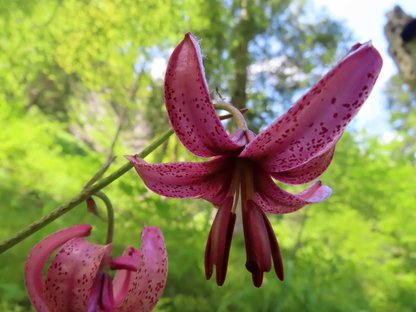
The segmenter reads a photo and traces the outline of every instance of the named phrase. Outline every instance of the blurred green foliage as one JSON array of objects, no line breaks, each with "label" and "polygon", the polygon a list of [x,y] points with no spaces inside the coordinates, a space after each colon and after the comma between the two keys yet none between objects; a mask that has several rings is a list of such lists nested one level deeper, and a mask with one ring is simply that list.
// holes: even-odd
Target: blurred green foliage
[{"label": "blurred green foliage", "polygon": [[[52,0],[30,1],[0,1],[0,210],[1,216],[0,239],[6,238],[75,195],[105,160],[119,118],[123,119],[123,128],[113,152],[118,156],[138,152],[147,141],[168,127],[163,104],[163,80],[157,73],[159,60],[164,68],[170,50],[188,30],[197,34],[201,39],[210,88],[219,87],[223,96],[229,99],[245,97],[250,111],[248,118],[254,130],[263,127],[281,112],[332,63],[348,41],[348,32],[338,23],[303,1],[211,1],[193,0],[181,1],[117,0]],[[281,284],[272,272],[267,275],[261,289],[252,287],[250,274],[245,270],[244,240],[240,233],[233,242],[226,283],[222,288],[204,278],[203,258],[205,244],[213,214],[209,204],[199,200],[180,200],[162,198],[149,192],[134,172],[130,172],[105,189],[116,209],[116,229],[114,241],[114,254],[120,253],[127,244],[138,245],[141,230],[145,224],[159,226],[164,233],[169,253],[169,274],[167,286],[157,311],[415,311],[416,268],[416,200],[413,187],[416,183],[415,166],[404,156],[396,153],[397,140],[388,144],[357,134],[346,134],[340,142],[332,165],[322,178],[335,192],[325,203],[307,207],[297,213],[270,217],[283,251],[287,279]],[[106,225],[80,206],[0,256],[0,311],[27,311],[31,308],[24,289],[23,269],[26,256],[33,245],[43,237],[60,228],[80,223],[94,224],[91,240],[104,244]],[[149,157],[149,162],[192,159],[173,137]],[[283,60],[275,70],[254,67],[277,59]],[[245,68],[250,78],[241,85],[234,84],[241,75],[240,68]],[[243,3],[247,3],[248,19],[242,19]],[[125,161],[118,157],[110,171]],[[237,51],[249,58],[239,60]]]},{"label": "blurred green foliage", "polygon": [[416,164],[416,146],[414,138],[416,135],[416,88],[405,82],[403,78],[400,74],[397,74],[390,78],[386,85],[385,89],[387,98],[388,106],[391,111],[390,118],[390,122],[392,126],[398,133],[398,138],[396,144],[397,146],[396,151],[393,156],[397,158],[398,160],[403,158]]}]

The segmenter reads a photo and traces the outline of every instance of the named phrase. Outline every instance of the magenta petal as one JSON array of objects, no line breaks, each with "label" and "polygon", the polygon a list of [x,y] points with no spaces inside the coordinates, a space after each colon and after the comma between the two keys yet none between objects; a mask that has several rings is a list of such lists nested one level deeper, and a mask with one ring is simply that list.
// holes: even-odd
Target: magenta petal
[{"label": "magenta petal", "polygon": [[48,312],[49,310],[43,295],[43,283],[42,274],[43,268],[46,262],[55,249],[56,249],[67,241],[75,237],[79,237],[88,236],[91,231],[91,225],[78,225],[61,230],[48,236],[38,243],[31,251],[27,259],[25,266],[25,282],[29,297],[36,310],[39,312]]},{"label": "magenta petal", "polygon": [[136,250],[134,247],[128,246],[130,247],[127,247],[123,255],[111,260],[110,265],[111,269],[115,270],[118,269],[122,269],[134,271],[137,271],[139,266],[140,260],[140,251]]},{"label": "magenta petal", "polygon": [[155,164],[148,164],[143,160],[135,156],[126,157],[132,162],[137,172],[149,189],[160,195],[177,198],[205,198],[216,204],[222,201],[225,191],[223,187],[224,181],[228,179],[230,168],[227,166],[228,162],[226,158],[220,157],[210,161],[198,163],[185,162],[181,163]]},{"label": "magenta petal", "polygon": [[112,280],[110,276],[108,274],[104,273],[102,278],[103,280],[102,284],[101,299],[101,307],[103,308],[103,312],[110,312],[114,310],[115,305],[113,293],[113,289]]},{"label": "magenta petal", "polygon": [[[155,227],[145,227],[142,234],[141,252],[142,256],[138,272],[132,272],[128,293],[121,305],[114,310],[117,312],[148,312],[152,310],[161,296],[166,283],[167,273],[167,265],[168,265],[166,248],[163,236],[160,230]],[[119,279],[124,279],[123,272],[131,272],[122,270],[118,271],[114,279],[114,286],[120,283]]]},{"label": "magenta petal", "polygon": [[272,177],[284,183],[291,184],[301,184],[310,182],[318,177],[327,169],[331,162],[333,158],[335,150],[335,145],[327,151],[320,155],[316,157],[311,159],[305,163],[288,171],[284,171],[275,173],[271,173]]},{"label": "magenta petal", "polygon": [[97,311],[97,307],[99,304],[99,300],[100,300],[103,281],[104,273],[100,272],[98,272],[95,278],[88,300],[87,308],[87,312],[95,312]]},{"label": "magenta petal", "polygon": [[256,135],[250,130],[238,129],[237,130],[233,132],[230,136],[231,139],[239,145],[244,146],[254,139]]},{"label": "magenta petal", "polygon": [[[123,263],[128,263],[136,268],[134,271],[129,269],[119,269],[116,273],[113,282],[114,306],[117,307],[124,301],[128,293],[130,285],[131,278],[140,267],[142,265],[141,254],[140,250],[138,250],[130,246],[125,249],[122,257],[124,258]],[[124,260],[129,257],[128,261]]]},{"label": "magenta petal", "polygon": [[273,181],[265,172],[257,172],[254,176],[256,196],[255,201],[258,206],[266,213],[281,214],[293,212],[308,204],[321,202],[331,195],[332,191],[328,186],[323,185],[321,181],[316,182],[306,190],[298,194],[292,194],[285,191],[278,186]]},{"label": "magenta petal", "polygon": [[90,243],[82,238],[75,238],[66,242],[62,247],[53,260],[47,273],[44,285],[44,297],[49,306],[52,310],[61,311],[87,311],[95,280],[104,256],[110,252],[111,245],[104,246]]},{"label": "magenta petal", "polygon": [[175,49],[170,58],[167,69],[165,79],[165,99],[167,111],[173,128],[177,136],[187,149],[198,156],[207,157],[227,154],[240,148],[241,147],[230,139],[219,118],[216,113],[211,101],[205,77],[201,54],[198,42],[192,34],[187,33],[184,39]]},{"label": "magenta petal", "polygon": [[246,146],[241,156],[247,157],[261,161],[265,169],[271,172],[287,171],[300,166],[328,149],[339,138],[350,121],[356,115],[372,89],[382,66],[382,59],[378,52],[369,42],[362,45],[358,45],[345,57],[321,80],[286,113],[278,119]]}]

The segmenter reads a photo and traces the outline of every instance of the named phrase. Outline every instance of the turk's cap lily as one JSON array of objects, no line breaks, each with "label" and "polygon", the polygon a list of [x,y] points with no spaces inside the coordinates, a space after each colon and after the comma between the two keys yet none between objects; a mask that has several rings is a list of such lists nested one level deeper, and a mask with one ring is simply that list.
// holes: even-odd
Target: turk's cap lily
[{"label": "turk's cap lily", "polygon": [[344,58],[286,112],[257,136],[243,125],[230,135],[221,123],[211,99],[204,71],[202,56],[197,39],[189,32],[170,56],[165,78],[165,102],[171,125],[178,138],[189,151],[198,156],[214,158],[203,162],[185,162],[161,164],[149,164],[136,156],[127,156],[148,188],[163,196],[178,198],[202,198],[214,204],[218,209],[206,246],[205,265],[207,278],[211,277],[215,264],[217,284],[221,286],[225,279],[230,246],[235,223],[235,214],[241,210],[243,223],[247,255],[246,267],[252,274],[254,285],[261,286],[263,273],[269,271],[273,262],[277,276],[283,280],[283,268],[279,247],[265,213],[282,214],[295,211],[309,204],[321,202],[331,195],[332,189],[317,180],[302,193],[292,194],[282,189],[274,180],[288,184],[304,184],[315,180],[326,170],[332,161],[336,145],[350,121],[356,115],[371,92],[382,67],[382,58],[370,42],[354,45]]},{"label": "turk's cap lily", "polygon": [[[105,245],[93,244],[83,239],[91,233],[91,225],[77,225],[51,234],[38,243],[29,254],[25,267],[25,283],[31,302],[37,311],[44,312],[66,311],[70,312],[99,311],[108,312],[113,311],[122,312],[151,311],[161,296],[166,282],[167,274],[167,253],[162,233],[157,227],[145,227],[141,236],[141,250],[136,249],[130,246],[126,248],[122,256],[114,258],[110,256],[111,244]],[[44,278],[42,273],[45,265],[52,254],[59,249],[51,263]],[[113,279],[107,272],[109,269],[116,271]]]},{"label": "turk's cap lily", "polygon": [[171,125],[179,139],[189,151],[198,156],[207,157],[237,153],[242,157],[250,158],[264,162],[265,170],[273,172],[284,172],[295,168],[328,151],[334,146],[348,124],[357,113],[370,93],[382,66],[382,60],[378,52],[370,42],[354,45],[346,56],[296,103],[292,108],[246,144],[232,138],[223,127],[212,103],[204,72],[200,48],[197,39],[189,32],[171,55],[165,77],[165,102]]},{"label": "turk's cap lily", "polygon": [[186,162],[162,164],[148,164],[137,156],[128,156],[138,173],[149,188],[160,195],[176,198],[204,198],[218,207],[228,198],[236,162],[251,163],[250,167],[255,167],[256,202],[265,212],[281,214],[294,211],[307,204],[320,202],[331,194],[331,189],[318,181],[305,191],[297,195],[293,195],[277,187],[272,179],[288,184],[303,184],[315,180],[326,170],[332,161],[336,146],[347,125],[358,112],[370,93],[382,67],[382,60],[379,53],[370,42],[354,45],[345,57],[283,115],[257,135],[246,129],[237,129],[233,134],[229,135],[217,115],[211,100],[205,76],[201,52],[197,39],[189,32],[173,52],[168,63],[165,80],[165,102],[170,122],[178,138],[189,151],[198,156],[216,158],[203,162]]}]

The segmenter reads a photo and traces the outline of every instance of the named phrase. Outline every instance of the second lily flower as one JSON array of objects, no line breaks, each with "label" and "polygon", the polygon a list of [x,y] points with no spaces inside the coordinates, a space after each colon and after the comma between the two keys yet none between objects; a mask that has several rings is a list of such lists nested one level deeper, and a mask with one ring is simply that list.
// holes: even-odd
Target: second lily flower
[{"label": "second lily flower", "polygon": [[274,122],[257,136],[242,123],[241,128],[229,135],[221,123],[211,101],[204,71],[200,47],[195,37],[189,32],[174,51],[169,62],[165,79],[165,101],[171,124],[178,138],[190,152],[198,156],[215,158],[205,162],[184,162],[152,165],[135,156],[128,157],[147,186],[160,195],[178,198],[203,198],[214,204],[218,209],[207,242],[205,256],[205,273],[209,280],[216,265],[216,279],[218,286],[225,282],[229,252],[235,224],[237,210],[241,208],[246,249],[246,269],[251,272],[254,286],[261,286],[264,272],[270,271],[273,262],[277,277],[283,281],[283,265],[280,250],[271,225],[265,213],[282,214],[295,211],[308,204],[321,202],[331,194],[331,189],[318,181],[299,194],[290,194],[275,184],[274,179],[287,184],[304,184],[317,178],[326,170],[332,160],[336,144],[347,125],[357,113],[372,89],[382,67],[382,60],[377,50],[369,43],[354,45],[346,56],[321,80],[298,101],[289,111]]}]

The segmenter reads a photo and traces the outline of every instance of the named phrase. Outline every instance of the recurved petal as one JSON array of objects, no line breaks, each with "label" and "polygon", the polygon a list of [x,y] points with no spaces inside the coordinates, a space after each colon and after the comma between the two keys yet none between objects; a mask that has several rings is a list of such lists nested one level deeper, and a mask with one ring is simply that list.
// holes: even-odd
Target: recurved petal
[{"label": "recurved petal", "polygon": [[[142,258],[141,251],[130,246],[125,249],[123,256],[118,258],[117,262],[119,267],[115,275],[113,282],[114,307],[117,307],[123,303],[128,293],[132,276],[137,272],[142,265]],[[114,270],[114,264],[112,261],[111,265]]]},{"label": "recurved petal", "polygon": [[110,268],[113,270],[122,269],[133,271],[137,271],[139,265],[140,255],[140,251],[131,246],[130,246],[125,249],[125,250],[122,256],[117,257],[111,260],[110,264]]},{"label": "recurved petal", "polygon": [[108,274],[104,273],[102,279],[103,279],[102,283],[100,308],[101,306],[103,308],[103,312],[109,312],[113,311],[115,306],[114,295],[113,290],[112,279]]},{"label": "recurved petal", "polygon": [[255,174],[254,179],[256,195],[255,202],[265,213],[282,214],[293,212],[308,204],[317,203],[323,201],[331,195],[332,191],[328,186],[323,185],[321,181],[317,181],[303,192],[296,194],[292,194],[285,191],[273,182],[273,180],[266,174],[260,171]]},{"label": "recurved petal", "polygon": [[328,167],[332,161],[336,146],[335,145],[327,151],[316,157],[311,159],[305,163],[299,166],[287,171],[277,172],[272,172],[271,175],[275,179],[288,184],[302,184],[307,183],[315,179],[321,175]]},{"label": "recurved petal", "polygon": [[246,146],[241,155],[243,157],[248,157],[260,161],[267,170],[271,172],[287,171],[300,166],[325,151],[337,141],[350,121],[357,113],[368,96],[374,85],[382,66],[382,60],[377,50],[369,43],[355,45],[348,54],[321,80],[309,91],[285,114],[278,119]]},{"label": "recurved petal", "polygon": [[196,38],[192,34],[187,33],[184,39],[175,49],[170,58],[167,69],[165,79],[165,101],[167,110],[171,124],[177,136],[187,149],[198,156],[207,157],[227,154],[240,148],[241,146],[231,140],[228,135],[215,111],[211,101],[205,76],[200,48]]},{"label": "recurved petal", "polygon": [[[160,298],[166,283],[168,263],[166,247],[162,233],[157,227],[145,227],[142,234],[141,241],[141,256],[139,269],[135,272],[130,273],[132,274],[128,289],[128,293],[121,305],[114,312],[148,312],[152,310]],[[123,271],[118,271],[114,279],[115,291],[120,281],[125,279]]]},{"label": "recurved petal", "polygon": [[99,306],[101,294],[101,289],[102,291],[104,273],[100,272],[98,272],[95,278],[89,297],[87,307],[87,312],[100,312],[102,311],[97,311],[97,307]]},{"label": "recurved petal", "polygon": [[176,198],[204,198],[216,204],[222,201],[224,194],[227,190],[224,189],[224,183],[229,180],[229,174],[233,170],[228,166],[229,162],[226,158],[221,157],[205,162],[196,163],[190,162],[186,162],[162,164],[149,164],[136,156],[128,156],[127,158],[132,162],[137,172],[148,188],[160,195]]},{"label": "recurved petal", "polygon": [[250,130],[240,129],[235,130],[230,136],[231,139],[239,145],[244,146],[254,139],[256,135]]},{"label": "recurved petal", "polygon": [[67,241],[73,238],[87,236],[91,233],[91,226],[84,224],[82,225],[78,225],[58,231],[48,236],[38,243],[31,251],[27,259],[25,266],[25,282],[29,297],[33,305],[38,312],[48,312],[49,309],[45,300],[43,292],[44,289],[42,275],[43,268],[50,255],[60,246],[64,244]]},{"label": "recurved petal", "polygon": [[104,256],[109,254],[112,245],[98,245],[90,243],[82,238],[77,237],[67,241],[56,255],[51,264],[47,273],[44,285],[44,297],[52,311],[72,312],[73,311],[87,311],[89,305],[94,283]]}]

